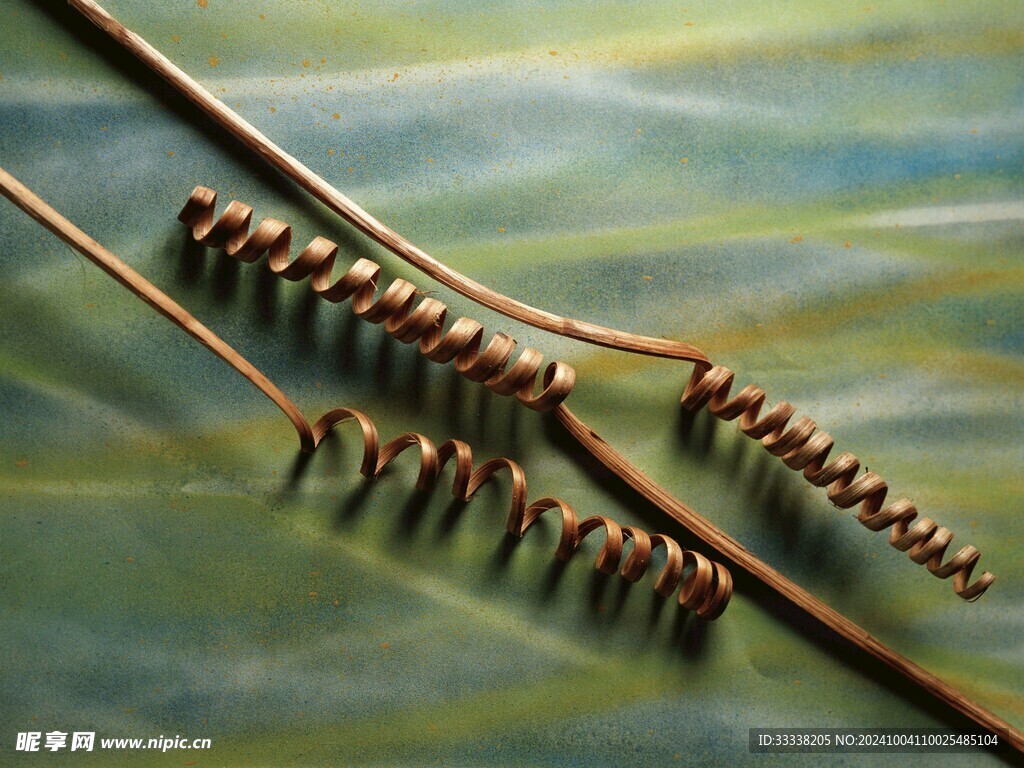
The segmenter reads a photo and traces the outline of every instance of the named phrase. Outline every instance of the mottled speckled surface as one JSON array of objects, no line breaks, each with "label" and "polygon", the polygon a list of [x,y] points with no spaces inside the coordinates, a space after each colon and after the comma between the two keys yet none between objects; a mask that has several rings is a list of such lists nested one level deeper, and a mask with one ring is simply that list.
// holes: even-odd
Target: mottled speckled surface
[{"label": "mottled speckled surface", "polygon": [[[61,4],[11,0],[0,11],[0,163],[184,305],[273,378],[311,416],[341,403],[368,411],[388,437],[407,430],[471,441],[479,458],[508,453],[525,466],[532,498],[559,494],[580,510],[661,528],[657,514],[598,471],[547,421],[428,362],[339,307],[309,303],[306,289],[189,249],[175,215],[195,183],[208,185],[295,225],[299,239],[323,234],[343,244],[342,262],[367,255],[476,318],[578,368],[572,408],[638,465],[767,560],[885,641],[1016,724],[1024,727],[1022,496],[1022,151],[1024,16],[1018,3],[643,3],[620,9],[584,3],[109,2],[108,8],[282,145],[396,229],[454,267],[536,306],[650,335],[684,339],[809,414],[924,511],[979,548],[999,582],[971,606],[726,424],[681,424],[677,401],[689,368],[568,343],[474,307],[353,234],[298,190],[252,160],[123,56],[114,56]],[[744,584],[723,619],[709,626],[656,603],[649,585],[598,578],[583,553],[561,573],[552,567],[553,530],[533,533],[512,549],[501,536],[508,487],[497,482],[462,510],[441,486],[428,500],[411,496],[415,467],[405,459],[372,487],[360,482],[354,431],[345,430],[291,483],[296,443],[287,421],[230,370],[6,203],[0,206],[0,576],[1,762],[13,765],[18,730],[96,730],[100,736],[212,737],[212,752],[36,755],[39,764],[270,765],[734,765],[785,761],[746,753],[749,726],[941,725],[938,714],[868,669],[863,660]],[[814,762],[923,765],[925,757],[879,755]]]}]

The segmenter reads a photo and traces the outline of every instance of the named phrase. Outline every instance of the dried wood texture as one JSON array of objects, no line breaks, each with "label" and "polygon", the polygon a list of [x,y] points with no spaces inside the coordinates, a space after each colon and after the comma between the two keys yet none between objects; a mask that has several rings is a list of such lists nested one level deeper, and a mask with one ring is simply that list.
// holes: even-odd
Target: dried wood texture
[{"label": "dried wood texture", "polygon": [[552,414],[583,446],[636,491],[721,554],[737,568],[751,574],[814,618],[891,668],[905,678],[1006,741],[1017,750],[1024,752],[1024,735],[1001,718],[975,703],[947,683],[879,641],[862,628],[766,564],[729,536],[653,481],[609,445],[562,404]]},{"label": "dried wood texture", "polygon": [[788,425],[796,409],[786,401],[780,402],[759,418],[767,394],[759,386],[747,385],[730,401],[729,394],[734,378],[733,372],[724,366],[705,367],[697,365],[681,399],[682,406],[693,411],[706,405],[712,414],[724,420],[739,419],[740,430],[749,437],[760,440],[765,448],[793,470],[802,470],[806,480],[815,486],[826,488],[829,500],[839,508],[848,509],[860,503],[857,519],[871,531],[880,531],[891,527],[889,543],[940,579],[954,577],[954,591],[963,599],[971,601],[981,596],[995,580],[995,576],[986,570],[972,585],[970,578],[981,553],[972,545],[964,546],[943,563],[944,556],[953,538],[952,532],[928,517],[917,519],[918,511],[910,500],[903,498],[883,507],[888,491],[887,483],[876,473],[867,471],[858,478],[861,463],[852,453],[843,452],[826,464],[834,442],[830,434],[817,430],[816,422],[805,416]]},{"label": "dried wood texture", "polygon": [[512,367],[507,365],[518,343],[506,334],[496,333],[481,353],[483,327],[473,319],[459,317],[446,333],[447,305],[427,296],[417,303],[418,289],[406,280],[397,279],[375,300],[381,267],[368,259],[359,259],[340,279],[332,281],[332,271],[339,246],[319,236],[290,261],[291,228],[281,221],[264,218],[250,236],[249,231],[253,208],[233,200],[215,223],[216,192],[206,187],[196,187],[177,218],[188,226],[195,240],[207,246],[223,249],[231,257],[250,264],[267,252],[270,271],[295,282],[309,277],[313,292],[334,304],[350,299],[354,313],[372,323],[383,323],[387,332],[403,343],[418,342],[419,352],[436,363],[454,362],[456,370],[468,379],[483,383],[499,395],[515,396],[523,405],[538,411],[550,410],[566,398],[574,385],[575,371],[558,360],[549,364],[542,392],[533,394],[544,355],[532,348],[524,347]]},{"label": "dried wood texture", "polygon": [[[455,461],[452,495],[468,503],[478,488],[501,470],[508,470],[512,480],[511,505],[505,528],[519,539],[547,510],[558,509],[561,516],[561,533],[555,556],[567,562],[589,534],[603,528],[606,537],[595,562],[595,569],[609,574],[618,570],[627,539],[634,543],[621,569],[622,577],[634,583],[649,570],[653,550],[663,546],[667,560],[653,587],[662,596],[672,595],[679,587],[678,604],[711,621],[722,615],[732,595],[732,579],[728,569],[698,553],[681,548],[676,541],[662,534],[651,534],[632,526],[621,526],[606,516],[590,516],[581,521],[572,507],[558,498],[546,497],[527,505],[526,475],[517,463],[505,457],[488,460],[474,470],[471,446],[459,440],[448,440],[438,447],[425,436],[409,432],[381,446],[376,425],[362,412],[346,408],[332,409],[311,426],[296,406],[261,372],[174,301],[69,221],[0,167],[0,193],[114,279],[189,334],[251,382],[285,413],[298,433],[303,452],[312,452],[335,425],[354,420],[360,427],[363,444],[363,457],[360,472],[369,479],[376,479],[385,467],[414,445],[420,449],[420,468],[415,487],[421,490],[431,489],[449,461]],[[558,374],[552,365],[548,372],[552,378]]]},{"label": "dried wood texture", "polygon": [[606,347],[627,350],[648,355],[707,363],[707,357],[697,348],[685,343],[641,336],[559,316],[533,307],[503,295],[446,266],[379,221],[273,142],[253,126],[207,91],[142,38],[122,25],[93,0],[69,0],[71,5],[127,49],[183,95],[267,162],[300,185],[332,210],[369,237],[412,265],[453,290],[502,314],[550,332]]}]

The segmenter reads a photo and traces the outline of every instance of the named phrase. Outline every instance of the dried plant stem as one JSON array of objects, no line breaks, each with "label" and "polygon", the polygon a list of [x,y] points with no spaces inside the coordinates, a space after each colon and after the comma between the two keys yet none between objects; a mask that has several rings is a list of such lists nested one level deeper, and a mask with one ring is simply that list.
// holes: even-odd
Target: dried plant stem
[{"label": "dried plant stem", "polygon": [[841,510],[858,506],[857,519],[864,527],[876,532],[889,529],[889,543],[939,579],[952,578],[955,594],[967,601],[977,600],[994,582],[997,577],[985,570],[972,584],[971,577],[982,553],[972,545],[965,545],[946,558],[954,537],[952,532],[929,517],[918,515],[917,506],[904,497],[887,504],[888,484],[881,476],[867,469],[860,475],[861,463],[855,455],[845,451],[830,458],[835,441],[806,415],[792,420],[796,408],[784,400],[767,409],[765,390],[750,384],[730,399],[734,373],[724,366],[696,366],[681,399],[682,406],[692,411],[705,406],[717,418],[735,421],[743,434],[760,442],[764,448],[791,469],[801,471],[806,481],[827,491],[828,499]]},{"label": "dried plant stem", "polygon": [[[414,443],[421,447],[420,485],[425,485],[439,473],[437,450],[426,439],[410,433],[380,448],[372,422],[349,409],[334,409],[311,426],[295,405],[263,374],[173,300],[73,224],[0,167],[0,193],[146,303],[187,332],[251,382],[284,412],[299,434],[302,451],[311,452],[336,423],[352,418],[361,422],[364,444],[363,475],[375,477],[382,467]],[[863,650],[887,664],[910,681],[1024,751],[1024,738],[1013,727],[893,650],[758,559],[745,548],[651,480],[578,419],[562,404],[552,411],[560,423],[604,465],[683,526],[745,570]],[[711,617],[717,616],[728,602],[733,582],[727,571],[716,564],[701,569],[702,557],[693,575],[700,583],[685,582],[680,596]],[[542,512],[560,505],[556,500],[543,499],[516,516],[517,502],[525,500],[525,481],[521,487],[514,483],[513,506],[508,525],[510,531],[520,534]],[[470,457],[468,467],[456,472],[456,486],[465,483],[461,496],[471,495],[472,478],[482,474],[476,485],[509,461],[495,458],[467,476],[473,465]],[[588,518],[577,532],[584,534],[602,524],[604,519]],[[441,447],[446,459],[461,452],[457,445]],[[604,548],[597,565],[607,567],[609,556]],[[511,469],[514,479],[522,474],[517,465]],[[570,520],[563,508],[563,531]],[[640,537],[629,531],[635,545]],[[563,540],[559,550],[568,551]],[[627,560],[624,573],[633,561]]]},{"label": "dried plant stem", "polygon": [[[418,299],[420,292],[408,281],[397,279],[376,298],[381,267],[362,258],[336,280],[332,273],[339,245],[319,236],[295,255],[292,251],[292,228],[285,222],[265,217],[251,232],[253,208],[234,199],[218,218],[215,214],[217,194],[205,186],[196,187],[177,217],[188,226],[195,241],[221,250],[243,263],[254,263],[265,254],[270,271],[291,281],[307,279],[313,292],[334,304],[349,300],[353,311],[368,322],[379,323],[395,338],[407,344],[418,342],[419,352],[437,363],[453,362],[458,372],[504,396],[514,395],[524,405],[538,411],[552,410],[569,396],[575,383],[575,370],[561,361],[553,361],[545,371],[539,393],[534,392],[544,357],[535,348],[522,348],[515,363],[508,365],[517,345],[513,338],[498,332],[482,352],[483,327],[474,320],[462,316],[445,331],[446,306],[435,298]],[[859,505],[857,519],[871,531],[890,529],[889,543],[940,579],[952,578],[955,592],[967,601],[979,598],[996,579],[987,570],[971,584],[970,578],[982,553],[970,544],[946,558],[954,534],[928,517],[919,517],[916,507],[906,498],[884,505],[889,489],[883,478],[869,471],[857,478],[861,462],[847,451],[828,461],[834,440],[807,417],[791,420],[796,408],[783,401],[761,415],[766,392],[751,384],[730,400],[733,373],[725,367],[696,365],[682,398],[683,407],[692,410],[705,405],[714,416],[728,420],[738,419],[740,430],[793,469],[800,470],[811,484],[826,488],[830,501],[844,509]]]},{"label": "dried plant stem", "polygon": [[[183,72],[141,37],[124,27],[93,0],[69,0],[70,4],[264,160],[282,172],[367,236],[441,283],[483,305],[515,319],[553,333],[602,346],[643,354],[690,361],[696,364],[683,404],[697,408],[706,393],[719,390],[725,369],[712,366],[706,355],[694,346],[681,342],[650,338],[554,315],[496,292],[447,267],[359,207],[317,174],[295,159]],[[818,464],[831,446],[831,439],[806,417],[799,420],[787,431],[784,426],[789,414],[777,408],[754,428],[768,448],[793,468],[803,467],[810,482],[829,487],[830,498],[844,508],[861,502],[860,521],[873,531],[891,527],[890,542],[940,579],[952,576],[956,593],[967,601],[980,597],[995,579],[986,571],[973,584],[968,581],[981,553],[972,546],[962,547],[944,563],[945,553],[954,535],[927,517],[917,518],[917,510],[905,498],[881,509],[887,488],[882,478],[868,473],[854,481],[860,464],[847,453],[820,473]],[[554,382],[554,390],[534,398],[522,391],[521,401],[540,410],[551,406],[572,387],[567,379]],[[733,418],[742,410],[742,422],[751,419],[757,407],[748,407],[754,388],[748,387],[738,399],[744,406],[710,409],[721,418]],[[513,369],[517,378],[523,371]]]},{"label": "dried plant stem", "polygon": [[252,383],[281,409],[292,423],[299,435],[301,449],[305,452],[312,451],[316,443],[312,429],[297,407],[259,370],[168,296],[50,206],[5,170],[0,167],[0,192],[18,207],[55,235],[95,264],[113,279],[202,344]]},{"label": "dried plant stem", "polygon": [[[619,569],[627,539],[634,543],[620,570],[622,577],[635,583],[650,569],[652,550],[663,546],[667,559],[653,586],[664,598],[679,590],[677,603],[709,621],[720,617],[732,597],[732,576],[726,568],[694,551],[684,549],[668,536],[648,533],[634,526],[621,526],[609,517],[594,515],[580,521],[574,509],[560,498],[546,497],[527,504],[526,475],[517,463],[505,457],[490,459],[474,469],[471,446],[459,440],[448,440],[438,446],[421,434],[408,432],[382,445],[374,422],[362,412],[346,408],[333,408],[311,425],[294,403],[248,361],[164,293],[68,220],[0,167],[0,193],[148,305],[193,337],[253,384],[284,412],[298,432],[302,451],[310,454],[336,425],[354,420],[360,428],[364,455],[359,473],[375,480],[388,464],[411,447],[419,447],[420,465],[416,486],[420,491],[432,488],[449,461],[455,464],[452,495],[468,503],[477,489],[497,473],[507,469],[511,479],[511,503],[505,529],[518,539],[548,510],[558,510],[561,517],[561,533],[555,557],[567,562],[590,533],[602,528],[606,535],[594,565],[597,570],[610,574]],[[549,381],[557,375],[553,368],[549,370]]]},{"label": "dried plant stem", "polygon": [[[561,403],[575,380],[567,366],[557,362],[547,367],[540,390],[554,396],[545,398],[542,410],[554,406],[555,417],[601,462],[676,521],[731,559],[737,566],[754,576],[815,618],[951,706],[1000,734],[1010,734],[1008,725],[961,695],[953,688],[871,637],[868,633],[783,576],[651,480],[581,422]],[[215,219],[215,194],[206,187],[197,187],[178,216],[189,227],[195,241],[223,249],[234,258],[251,263],[266,253],[271,271],[292,281],[308,278],[312,289],[320,295],[340,302],[356,291],[355,313],[373,322],[383,322],[390,333],[408,343],[416,339],[419,332],[407,333],[406,326],[419,327],[412,321],[431,298],[413,309],[413,286],[407,285],[403,292],[391,286],[375,304],[371,298],[377,286],[365,283],[365,274],[378,275],[379,268],[370,262],[369,267],[352,267],[363,282],[355,281],[350,270],[334,284],[331,269],[337,245],[318,237],[296,255],[291,253],[291,229],[284,222],[266,218],[250,233],[252,208],[233,200],[219,219]],[[774,416],[768,424],[766,446],[786,445],[786,439],[776,436],[774,430],[785,431],[785,422]],[[496,383],[502,379],[504,354],[495,358],[496,367],[477,380]],[[429,354],[442,330],[437,327],[422,353]],[[539,366],[530,366],[527,391],[532,391]],[[475,366],[477,344],[464,364]],[[539,352],[523,354],[526,359],[539,358]],[[359,296],[357,285],[365,286],[365,293]],[[695,373],[691,384],[703,380]]]},{"label": "dried plant stem", "polygon": [[626,350],[655,356],[707,363],[707,357],[696,347],[680,342],[646,337],[556,315],[525,304],[497,292],[446,266],[376,219],[307,167],[278,146],[235,112],[211,94],[142,38],[123,26],[92,0],[69,0],[71,5],[118,42],[204,112],[272,166],[293,180],[336,213],[379,244],[454,291],[509,317],[553,333],[606,347]]},{"label": "dried plant stem", "polygon": [[576,417],[565,405],[561,403],[552,413],[583,447],[631,487],[702,541],[719,552],[737,568],[750,574],[811,616],[870,655],[879,660],[911,682],[1008,742],[1017,750],[1024,752],[1024,735],[1006,721],[972,701],[947,683],[876,639],[865,630],[769,566],[725,533],[656,483],[608,444],[594,431]]},{"label": "dried plant stem", "polygon": [[[680,342],[648,338],[563,317],[526,305],[492,290],[447,267],[371,216],[299,161],[292,157],[198,84],[142,38],[121,25],[93,0],[68,0],[71,5],[262,158],[294,181],[347,221],[399,257],[458,293],[509,317],[553,333],[602,346],[649,355],[690,361],[696,363],[695,378],[702,379],[712,366],[707,356],[694,346]],[[719,544],[726,543],[734,561],[809,613],[928,692],[1004,738],[1016,749],[1024,752],[1024,737],[1006,722],[977,705],[951,687],[887,647],[764,564],[738,544],[658,486],[608,446],[561,405],[553,411],[559,420],[579,438],[583,444],[617,474],[674,518],[702,537],[714,531]]]}]

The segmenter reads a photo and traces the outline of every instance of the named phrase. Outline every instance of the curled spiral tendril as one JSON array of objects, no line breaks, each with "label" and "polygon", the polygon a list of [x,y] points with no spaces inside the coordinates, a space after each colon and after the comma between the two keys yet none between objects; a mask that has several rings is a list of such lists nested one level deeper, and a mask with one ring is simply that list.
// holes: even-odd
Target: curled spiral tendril
[{"label": "curled spiral tendril", "polygon": [[[419,292],[410,282],[398,278],[376,299],[380,266],[361,258],[333,285],[331,274],[339,246],[323,237],[317,237],[291,261],[291,227],[268,217],[249,235],[253,208],[234,200],[214,222],[217,194],[202,185],[194,190],[177,218],[190,227],[194,240],[250,264],[267,252],[270,271],[293,282],[309,277],[313,291],[335,304],[351,298],[353,311],[368,322],[383,323],[386,331],[403,343],[418,341],[420,353],[438,363],[454,362],[456,370],[471,381],[481,382],[500,395],[513,395],[526,406],[539,411],[553,410],[567,398],[575,382],[575,371],[563,362],[553,361],[544,372],[539,394],[535,394],[543,356],[532,348],[524,347],[513,365],[508,365],[517,345],[513,338],[497,332],[482,353],[483,326],[467,317],[458,318],[445,333],[446,304],[427,296],[417,303]],[[726,367],[697,364],[681,401],[691,411],[706,405],[715,416],[727,420],[739,419],[740,430],[756,440],[815,485],[826,488],[830,502],[845,510],[859,504],[858,520],[872,531],[891,528],[889,542],[939,578],[954,577],[954,591],[968,602],[981,596],[996,579],[986,570],[973,584],[969,581],[981,552],[968,544],[943,563],[954,534],[928,517],[918,518],[917,508],[906,498],[884,507],[888,486],[882,478],[869,470],[859,477],[860,461],[847,451],[826,463],[835,441],[806,416],[789,423],[796,409],[783,401],[761,416],[766,392],[751,384],[729,400],[734,374]]]},{"label": "curled spiral tendril", "polygon": [[[678,603],[708,621],[718,618],[728,605],[733,589],[732,577],[728,569],[696,552],[684,549],[673,539],[663,534],[650,534],[633,526],[621,526],[609,517],[597,515],[580,520],[572,507],[558,498],[545,497],[528,504],[525,472],[517,463],[505,457],[490,459],[474,469],[471,446],[453,438],[437,446],[426,436],[408,432],[382,445],[374,422],[364,414],[354,409],[340,408],[326,413],[312,428],[317,444],[335,425],[352,420],[358,424],[363,440],[363,456],[360,473],[369,480],[378,477],[385,467],[408,449],[419,448],[420,464],[416,488],[425,491],[431,489],[449,461],[456,462],[451,495],[464,502],[470,501],[477,490],[498,472],[507,470],[512,480],[511,504],[506,524],[509,533],[519,539],[548,510],[557,510],[561,516],[561,532],[555,555],[559,560],[568,561],[591,533],[604,528],[605,538],[595,561],[595,568],[606,575],[620,570],[621,576],[631,582],[639,581],[650,567],[653,549],[664,547],[666,561],[654,583],[654,590],[663,597],[671,596],[679,587]],[[620,569],[626,541],[634,542]],[[688,565],[693,568],[684,576]]]},{"label": "curled spiral tendril", "polygon": [[889,543],[942,580],[953,575],[955,593],[969,602],[983,595],[996,578],[986,570],[974,583],[970,583],[972,572],[981,554],[973,545],[966,545],[943,563],[944,556],[953,538],[953,533],[927,516],[918,518],[918,511],[910,500],[904,498],[884,507],[888,489],[886,481],[868,469],[859,478],[860,460],[847,451],[827,461],[835,442],[830,435],[817,429],[816,423],[805,415],[789,423],[796,409],[786,401],[780,402],[761,416],[766,397],[764,390],[755,385],[747,385],[733,399],[729,397],[735,374],[723,366],[706,367],[697,365],[681,398],[683,407],[694,411],[704,406],[716,417],[729,421],[739,418],[739,429],[749,437],[760,440],[766,449],[793,470],[802,471],[805,479],[815,486],[826,488],[829,500],[842,510],[861,504],[856,518],[871,531],[890,529]]},{"label": "curled spiral tendril", "polygon": [[373,262],[361,258],[333,284],[331,274],[339,246],[319,235],[291,262],[291,228],[287,224],[267,217],[249,234],[253,208],[234,200],[214,223],[216,192],[201,185],[194,190],[177,218],[190,227],[193,238],[206,246],[223,249],[230,257],[251,264],[267,252],[269,269],[277,275],[294,282],[309,277],[312,291],[334,304],[351,298],[352,310],[363,319],[376,324],[383,323],[386,331],[402,343],[418,342],[420,353],[438,364],[454,361],[455,370],[472,381],[483,383],[499,395],[514,396],[528,408],[545,412],[559,405],[569,394],[575,382],[575,370],[558,360],[549,364],[540,392],[535,394],[537,376],[544,361],[541,352],[524,346],[514,364],[508,365],[518,343],[505,333],[496,333],[481,352],[484,329],[477,321],[464,317],[457,318],[446,333],[444,329],[448,306],[430,296],[416,302],[420,293],[414,284],[398,278],[375,300],[381,268]]}]

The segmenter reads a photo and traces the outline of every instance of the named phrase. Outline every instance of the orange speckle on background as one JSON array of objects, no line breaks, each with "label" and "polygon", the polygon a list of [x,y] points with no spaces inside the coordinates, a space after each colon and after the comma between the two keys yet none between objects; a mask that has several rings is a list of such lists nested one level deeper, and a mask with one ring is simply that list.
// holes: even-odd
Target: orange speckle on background
[{"label": "orange speckle on background", "polygon": [[331,116],[336,120],[340,120],[340,115],[339,113],[335,113]]},{"label": "orange speckle on background", "polygon": [[802,236],[798,235],[796,235],[788,242],[793,243],[798,243],[802,241],[803,240]]},{"label": "orange speckle on background", "polygon": [[329,155],[333,155],[335,154],[335,150],[333,149],[328,149],[328,153]]},{"label": "orange speckle on background", "polygon": [[276,113],[276,107],[271,106],[270,108],[269,106],[269,111],[272,113]]},{"label": "orange speckle on background", "polygon": [[506,228],[502,226],[500,226],[496,229],[499,233],[503,233],[506,232]]},{"label": "orange speckle on background", "polygon": [[684,26],[691,27],[695,26],[697,24],[696,23],[692,21],[688,21],[684,23]]},{"label": "orange speckle on background", "polygon": [[380,644],[381,649],[388,649],[390,648],[390,644],[386,642],[384,642]]},{"label": "orange speckle on background", "polygon": [[134,563],[136,559],[135,558],[134,556],[130,556],[126,557],[126,562],[130,563]]},{"label": "orange speckle on background", "polygon": [[172,41],[175,43],[179,43],[181,39],[180,36],[175,34],[171,36]]},{"label": "orange speckle on background", "polygon": [[642,279],[646,281],[651,281],[653,280],[653,276],[648,275],[644,275],[643,277],[642,275]]},{"label": "orange speckle on background", "polygon": [[688,157],[684,157],[680,158],[680,163],[683,164],[688,164],[689,160],[688,161]]},{"label": "orange speckle on background", "polygon": [[851,248],[852,246],[852,242],[848,240],[847,240],[845,241],[844,242],[844,248]]},{"label": "orange speckle on background", "polygon": [[174,155],[174,151],[168,151],[167,153],[169,157],[173,157]]},{"label": "orange speckle on background", "polygon": [[205,9],[208,5],[208,0],[197,0],[198,4],[200,7]]},{"label": "orange speckle on background", "polygon": [[558,54],[559,53],[555,50],[550,50],[549,53],[549,55],[553,56],[557,56]]},{"label": "orange speckle on background", "polygon": [[314,591],[310,591],[307,595],[311,598],[316,598],[318,595],[318,593]]},{"label": "orange speckle on background", "polygon": [[259,16],[260,20],[265,20],[265,14],[261,13]]},{"label": "orange speckle on background", "polygon": [[15,462],[15,466],[21,468],[27,467],[29,465],[29,461],[22,459],[24,460],[19,460]]},{"label": "orange speckle on background", "polygon": [[400,74],[396,71],[389,80],[390,82],[394,82],[395,81],[399,78]]},{"label": "orange speckle on background", "polygon": [[216,67],[220,63],[220,59],[215,56],[211,56],[208,60],[209,65],[212,67]]},{"label": "orange speckle on background", "polygon": [[308,59],[302,61],[302,66],[304,67],[308,67],[310,66],[310,62]]}]

